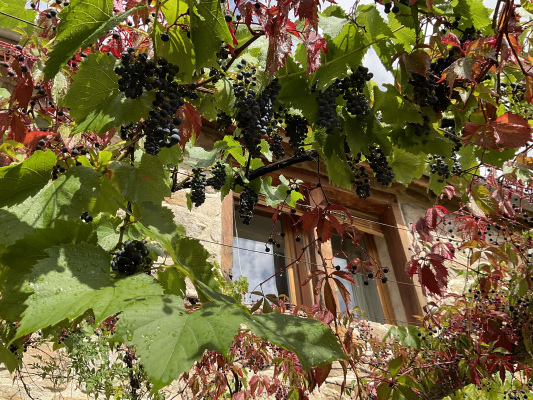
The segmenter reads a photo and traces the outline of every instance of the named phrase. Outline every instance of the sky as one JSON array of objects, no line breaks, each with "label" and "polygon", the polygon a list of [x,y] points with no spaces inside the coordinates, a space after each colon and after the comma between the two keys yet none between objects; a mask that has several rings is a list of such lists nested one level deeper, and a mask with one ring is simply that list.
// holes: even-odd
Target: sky
[{"label": "sky", "polygon": [[[380,85],[387,83],[393,83],[394,80],[392,74],[387,71],[373,49],[369,49],[365,56],[363,63],[374,75],[373,80]],[[335,0],[338,5],[348,12],[354,4],[354,0]],[[484,0],[483,3],[488,8],[494,9],[496,4],[497,0]],[[374,0],[361,0],[358,4],[373,4]],[[386,15],[383,11],[384,7],[378,6],[380,12],[384,19],[388,19]]]}]

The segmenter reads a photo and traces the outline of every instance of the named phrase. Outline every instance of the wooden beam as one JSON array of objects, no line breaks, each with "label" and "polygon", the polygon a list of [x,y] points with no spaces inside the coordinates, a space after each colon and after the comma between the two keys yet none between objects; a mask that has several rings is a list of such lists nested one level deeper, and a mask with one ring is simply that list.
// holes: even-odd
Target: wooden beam
[{"label": "wooden beam", "polygon": [[232,191],[230,191],[223,200],[221,206],[221,216],[222,220],[221,223],[222,227],[221,238],[222,247],[220,264],[222,273],[226,280],[230,280],[230,276],[232,276],[233,258],[233,222],[234,196]]},{"label": "wooden beam", "polygon": [[390,203],[389,207],[380,215],[380,222],[387,225],[382,226],[391,260],[398,286],[406,316],[409,323],[419,322],[415,319],[415,315],[422,315],[422,306],[425,305],[425,298],[422,293],[417,281],[414,281],[406,272],[405,267],[408,260],[410,242],[398,203],[395,201]]}]

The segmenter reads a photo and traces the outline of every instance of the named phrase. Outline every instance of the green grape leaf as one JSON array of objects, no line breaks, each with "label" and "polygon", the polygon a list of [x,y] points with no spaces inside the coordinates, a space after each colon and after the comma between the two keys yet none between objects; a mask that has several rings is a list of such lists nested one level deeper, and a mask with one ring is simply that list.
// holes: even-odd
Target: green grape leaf
[{"label": "green grape leaf", "polygon": [[475,202],[485,213],[489,214],[493,214],[497,212],[498,208],[498,201],[492,197],[487,187],[483,186],[472,186],[471,191],[472,195]]},{"label": "green grape leaf", "polygon": [[42,152],[37,150],[33,155],[21,163],[14,163],[8,166],[0,168],[0,202],[3,206],[10,205],[23,201],[25,199],[34,195],[50,181],[53,168],[57,162],[56,155],[51,151]]},{"label": "green grape leaf", "polygon": [[[180,27],[174,26],[167,31],[170,37],[170,41],[158,43],[158,52],[170,62],[180,67],[176,76],[180,81],[186,83],[190,82],[196,68],[195,65],[195,55],[191,39],[187,37],[187,32]],[[156,31],[157,36],[166,31],[162,28],[160,24],[157,24]],[[168,1],[164,4],[185,4],[182,2],[174,2]],[[180,21],[182,23],[186,23],[186,21]]]},{"label": "green grape leaf", "polygon": [[292,108],[300,110],[305,118],[311,123],[316,121],[316,117],[318,110],[318,105],[316,101],[316,93],[311,93],[308,87],[307,80],[303,77],[291,79],[283,83],[277,101],[286,108]]},{"label": "green grape leaf", "polygon": [[153,383],[152,392],[156,391],[169,384],[192,366],[194,362],[199,361],[206,350],[214,350],[226,354],[241,324],[249,318],[249,314],[240,307],[223,302],[213,301],[209,302],[200,310],[189,312],[184,306],[183,301],[180,297],[172,295],[165,295],[158,297],[153,297],[141,302],[133,303],[124,310],[118,323],[114,340],[121,340],[130,345],[135,345],[136,351],[147,374]]},{"label": "green grape leaf", "polygon": [[26,278],[26,282],[21,290],[27,293],[32,293],[25,302],[26,307],[17,332],[17,338],[42,328],[56,324],[65,319],[71,320],[91,309],[97,323],[109,316],[124,309],[126,305],[132,302],[137,302],[150,296],[161,295],[162,289],[153,278],[145,274],[139,274],[120,279],[114,279],[109,272],[111,257],[106,251],[99,247],[83,243],[78,244],[69,244],[50,248],[46,250],[49,256],[37,262],[32,271]]},{"label": "green grape leaf", "polygon": [[[187,238],[180,238],[174,247],[173,256],[178,268],[186,274],[198,288],[197,281],[206,285],[212,290],[220,293],[221,286],[216,277],[219,276],[214,273],[213,268],[217,268],[213,264],[207,261],[210,255],[205,248],[201,245],[199,240]],[[209,298],[204,294],[202,290],[198,290],[201,301],[205,301]]]},{"label": "green grape leaf", "polygon": [[387,155],[391,149],[391,144],[387,137],[387,132],[381,125],[374,115],[371,115],[364,118],[353,117],[347,114],[343,109],[344,125],[346,133],[346,139],[353,155],[362,152],[367,152],[369,146],[378,144]]},{"label": "green grape leaf", "polygon": [[329,35],[332,39],[338,36],[344,27],[349,21],[345,14],[344,10],[338,6],[329,6],[323,13],[319,13],[320,16],[318,24],[322,30],[324,35]]},{"label": "green grape leaf", "polygon": [[[472,25],[477,29],[489,31],[492,23],[489,11],[484,5],[482,0],[452,0],[452,5],[456,14],[460,14],[462,17],[461,25],[468,24],[460,27],[463,29]],[[467,21],[469,22],[462,22]]]},{"label": "green grape leaf", "polygon": [[347,357],[344,353],[337,339],[333,333],[330,327],[316,320],[276,313],[253,315],[253,323],[248,324],[248,328],[256,335],[296,354],[303,368],[307,370],[313,366],[320,366],[334,362],[341,358],[346,359]]},{"label": "green grape leaf", "polygon": [[145,202],[139,207],[140,213],[138,220],[140,232],[161,244],[163,248],[172,254],[174,250],[174,247],[179,238],[186,235],[185,229],[182,225],[175,222],[173,213],[169,208],[151,203]]},{"label": "green grape leaf", "polygon": [[102,213],[93,220],[92,225],[96,227],[96,231],[98,239],[98,245],[108,252],[115,248],[119,240],[119,227],[122,222],[122,218],[112,216],[106,213]]},{"label": "green grape leaf", "polygon": [[0,314],[3,319],[10,321],[19,321],[25,308],[24,303],[29,294],[20,291],[25,275],[29,273],[34,264],[39,260],[47,257],[46,249],[55,246],[62,244],[86,242],[96,244],[97,239],[92,229],[92,225],[84,223],[80,220],[59,220],[54,224],[54,228],[36,229],[34,235],[26,235],[5,250],[0,257],[0,265],[3,269],[5,280],[1,289],[2,295],[0,302]]},{"label": "green grape leaf", "polygon": [[337,79],[346,76],[349,68],[355,69],[360,65],[365,54],[369,47],[364,44],[363,37],[360,33],[358,27],[354,24],[346,24],[339,35],[332,40],[327,37],[328,52],[326,53],[322,64],[312,76],[312,83],[318,82],[317,90],[324,90]]},{"label": "green grape leaf", "polygon": [[196,69],[198,72],[201,68],[208,67],[218,67],[216,60],[216,55],[220,50],[222,42],[233,44],[233,40],[227,24],[224,19],[225,15],[220,4],[220,0],[187,0],[190,11],[191,29],[190,33],[196,57]]},{"label": "green grape leaf", "polygon": [[147,202],[158,203],[171,195],[169,178],[166,173],[161,162],[157,157],[143,153],[139,167],[135,167],[125,162],[114,162],[109,164],[108,168],[112,173],[111,179],[113,184],[125,199],[134,203],[140,204]]},{"label": "green grape leaf", "polygon": [[0,237],[0,243],[7,245],[11,244],[20,239],[26,234],[32,234],[35,228],[53,227],[57,219],[68,220],[78,220],[82,212],[87,211],[91,198],[98,196],[99,190],[99,174],[88,168],[79,166],[72,168],[55,180],[50,182],[32,197],[28,197],[22,202],[11,207],[0,209],[0,224],[5,233]]},{"label": "green grape leaf", "polygon": [[381,111],[383,118],[383,122],[387,124],[401,124],[402,126],[407,122],[423,124],[423,119],[418,106],[412,103],[403,100],[402,96],[394,86],[386,83],[384,86],[387,90],[385,92],[381,91],[378,87],[374,87],[374,96],[375,100],[373,108],[374,111]]},{"label": "green grape leaf", "polygon": [[267,206],[275,207],[277,205],[285,201],[290,205],[294,205],[298,201],[304,199],[303,195],[299,192],[292,190],[290,194],[287,193],[290,188],[287,185],[283,184],[276,186],[272,186],[272,177],[267,176],[262,179],[261,193],[265,194],[265,199]]},{"label": "green grape leaf", "polygon": [[396,53],[403,48],[401,45],[395,45],[391,40],[381,40],[379,39],[393,38],[394,34],[379,12],[374,4],[370,5],[366,4],[358,6],[355,16],[358,24],[365,27],[364,34],[368,42],[374,42],[373,47],[381,61],[384,67],[388,70],[392,69],[391,61]]},{"label": "green grape leaf", "polygon": [[168,267],[157,272],[157,278],[162,287],[165,294],[169,294],[176,295],[182,298],[186,295],[186,285],[184,277],[176,268],[172,267]]},{"label": "green grape leaf", "polygon": [[[13,353],[1,343],[0,344],[0,365],[4,365],[10,373],[13,373],[19,366],[19,362],[16,357],[14,353]],[[0,23],[2,23],[2,19],[0,17]]]},{"label": "green grape leaf", "polygon": [[[32,23],[35,19],[36,14],[34,10],[26,8],[26,1],[22,0],[3,0],[0,3],[0,11],[7,14],[16,16],[18,18]],[[27,25],[25,22],[0,14],[0,26],[5,29],[13,29],[19,27],[23,27]]]},{"label": "green grape leaf", "polygon": [[103,53],[89,55],[81,64],[80,70],[76,73],[69,91],[59,104],[71,108],[70,116],[75,119],[77,125],[72,134],[96,130],[99,134],[108,131],[112,128],[126,123],[138,122],[140,118],[147,118],[155,96],[154,92],[144,92],[139,99],[128,99],[118,90],[118,76],[114,71],[116,59]]},{"label": "green grape leaf", "polygon": [[403,149],[394,147],[390,164],[395,176],[395,181],[404,184],[405,186],[409,185],[414,178],[419,179],[422,175],[425,168],[425,154],[416,155],[408,152]]},{"label": "green grape leaf", "polygon": [[[84,48],[92,44],[100,37],[108,33],[108,31],[124,20],[130,15],[145,5],[136,6],[125,12],[113,15],[113,0],[73,0],[71,5],[62,10],[59,15],[60,21],[57,31],[56,43],[50,53],[43,72],[45,80],[52,79],[58,72],[63,64],[67,62],[80,48]],[[96,75],[94,79],[95,84],[100,77]]]}]

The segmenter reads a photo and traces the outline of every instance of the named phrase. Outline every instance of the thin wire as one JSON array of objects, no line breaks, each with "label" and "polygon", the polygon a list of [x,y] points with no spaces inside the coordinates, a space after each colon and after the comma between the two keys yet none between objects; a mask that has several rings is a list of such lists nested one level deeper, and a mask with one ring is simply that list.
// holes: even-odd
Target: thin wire
[{"label": "thin wire", "polygon": [[[195,239],[200,241],[212,244],[228,247],[239,250],[247,251],[264,255],[281,257],[287,260],[296,261],[297,264],[301,263],[298,258],[294,258],[279,254],[272,253],[249,249],[235,246],[214,241],[206,239],[196,238],[187,236],[183,236],[191,239]],[[420,287],[422,286],[407,282],[402,282],[390,279],[387,278],[387,282],[393,282],[399,284],[409,285],[422,288]],[[302,262],[302,263],[315,266],[322,267],[322,265],[317,263],[309,262]],[[361,275],[366,277],[365,273],[355,273]]]},{"label": "thin wire", "polygon": [[44,29],[44,28],[36,24],[25,20],[15,16],[8,14],[4,12],[0,11],[0,14],[19,21],[24,22],[27,24],[31,25],[40,29]]}]

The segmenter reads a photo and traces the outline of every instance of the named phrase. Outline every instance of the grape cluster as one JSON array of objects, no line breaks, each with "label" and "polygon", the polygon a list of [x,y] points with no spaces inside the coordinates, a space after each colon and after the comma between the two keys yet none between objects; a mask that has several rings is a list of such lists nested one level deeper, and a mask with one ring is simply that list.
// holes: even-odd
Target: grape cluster
[{"label": "grape cluster", "polygon": [[416,124],[414,123],[409,125],[413,126],[415,135],[419,137],[425,136],[429,135],[431,131],[430,124],[430,120],[428,116],[427,115],[423,115],[423,124]]},{"label": "grape cluster", "polygon": [[[397,14],[400,10],[399,6],[391,1],[387,3],[386,3],[384,7],[384,12],[387,14],[391,12],[391,11],[395,14]],[[404,3],[403,1],[402,3]]]},{"label": "grape cluster", "polygon": [[356,187],[355,191],[358,197],[364,199],[370,197],[370,185],[369,176],[364,166],[357,165],[361,162],[361,153],[359,153],[351,157],[347,155],[348,164],[353,172],[354,176],[354,183]]},{"label": "grape cluster", "polygon": [[452,154],[458,152],[462,146],[462,142],[460,137],[456,135],[455,127],[455,123],[453,119],[444,118],[441,122],[441,129],[444,130],[444,137],[453,142],[454,146],[452,150]]},{"label": "grape cluster", "polygon": [[243,224],[249,225],[253,216],[253,211],[258,201],[258,196],[252,188],[246,185],[240,195],[238,212],[240,217],[243,221]]},{"label": "grape cluster", "polygon": [[363,93],[366,82],[370,80],[373,76],[366,67],[360,66],[348,76],[338,79],[323,92],[317,96],[318,107],[317,120],[317,124],[322,127],[326,128],[326,133],[332,135],[335,131],[342,132],[343,129],[336,111],[336,98],[341,95],[346,102],[346,109],[349,114],[358,116],[360,118],[370,114],[370,109],[367,101]]},{"label": "grape cluster", "polygon": [[152,267],[152,260],[149,256],[149,251],[146,247],[146,241],[139,241],[126,241],[122,249],[117,252],[111,263],[112,270],[119,272],[126,275],[132,275],[143,269]]},{"label": "grape cluster", "polygon": [[336,99],[340,93],[335,85],[331,85],[323,92],[319,93],[317,97],[316,97],[318,105],[317,122],[318,125],[326,129],[326,133],[329,135],[333,135],[335,131],[342,132],[343,128],[338,117],[336,109]]},{"label": "grape cluster", "polygon": [[194,204],[196,208],[200,206],[205,202],[205,193],[206,179],[202,169],[200,168],[194,168],[193,171],[193,176],[191,182],[191,200]]},{"label": "grape cluster", "polygon": [[232,120],[230,116],[228,115],[223,111],[219,111],[217,115],[216,125],[215,125],[214,129],[217,131],[223,131],[228,128],[232,125]]},{"label": "grape cluster", "polygon": [[219,161],[217,161],[211,170],[212,177],[211,182],[212,180],[212,185],[214,189],[219,190],[223,187],[226,182],[226,173],[225,166]]},{"label": "grape cluster", "polygon": [[247,64],[246,60],[242,60],[237,66],[241,71],[237,75],[236,80],[233,85],[235,97],[238,99],[235,104],[238,109],[236,117],[237,126],[241,131],[241,135],[245,146],[251,156],[255,158],[260,157],[260,144],[262,135],[267,135],[269,131],[269,126],[274,115],[274,104],[280,89],[277,79],[272,80],[263,91],[256,99],[256,91],[250,86],[254,86],[255,80],[254,69],[243,70]]},{"label": "grape cluster", "polygon": [[121,125],[120,130],[120,136],[122,140],[131,140],[134,138],[135,134],[136,124],[131,123],[126,125]]},{"label": "grape cluster", "polygon": [[370,114],[370,109],[367,100],[363,93],[366,82],[371,80],[373,76],[366,67],[359,66],[353,73],[346,77],[341,79],[337,84],[343,95],[343,99],[345,99],[347,112],[358,117],[363,117]]},{"label": "grape cluster", "polygon": [[391,167],[388,163],[386,156],[380,148],[376,146],[369,146],[369,153],[367,157],[368,163],[374,174],[379,183],[385,186],[389,186],[392,182],[394,178],[394,174]]},{"label": "grape cluster", "polygon": [[444,156],[439,155],[428,156],[428,160],[431,161],[430,168],[431,175],[436,173],[439,177],[438,182],[442,183],[446,179],[450,177],[450,171],[449,166],[444,160]]},{"label": "grape cluster", "polygon": [[306,119],[298,115],[294,114],[285,114],[285,125],[286,123],[285,132],[286,135],[289,139],[289,144],[292,149],[297,149],[297,153],[303,151],[303,146],[305,145],[305,141],[307,137],[308,129],[308,123]]},{"label": "grape cluster", "polygon": [[89,223],[93,221],[93,218],[90,214],[89,216],[89,212],[83,212],[81,215],[81,220],[86,223]]},{"label": "grape cluster", "polygon": [[[121,58],[121,64],[115,68],[115,73],[121,77],[118,80],[119,90],[124,93],[125,97],[133,99],[140,97],[146,89],[149,91],[155,88],[154,81],[156,79],[166,78],[159,75],[163,72],[159,69],[157,64],[147,58],[146,54],[142,53],[136,58],[134,54],[136,49],[131,48],[126,52],[122,53]],[[177,73],[177,69],[172,73],[172,77]]]},{"label": "grape cluster", "polygon": [[282,144],[283,140],[283,137],[277,133],[271,133],[268,135],[269,139],[269,148],[270,150],[273,154],[276,159],[282,158],[285,154],[285,150]]},{"label": "grape cluster", "polygon": [[[146,137],[144,146],[147,153],[157,155],[163,147],[171,147],[180,142],[180,133],[178,126],[182,123],[181,118],[175,116],[179,108],[185,103],[184,96],[193,99],[198,97],[193,86],[187,87],[178,85],[174,80],[179,68],[161,57],[156,63],[148,58],[143,52],[138,57],[134,57],[134,50],[130,49],[121,56],[122,64],[115,68],[116,74],[120,76],[119,81],[119,90],[124,92],[125,96],[133,99],[141,96],[144,90],[156,90],[156,97],[152,104],[153,108],[150,112],[150,117],[143,124],[141,135]],[[120,130],[124,140],[133,136],[129,127]]]}]

